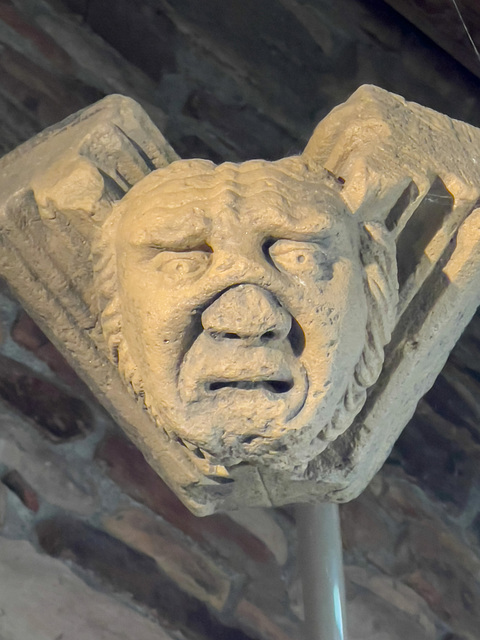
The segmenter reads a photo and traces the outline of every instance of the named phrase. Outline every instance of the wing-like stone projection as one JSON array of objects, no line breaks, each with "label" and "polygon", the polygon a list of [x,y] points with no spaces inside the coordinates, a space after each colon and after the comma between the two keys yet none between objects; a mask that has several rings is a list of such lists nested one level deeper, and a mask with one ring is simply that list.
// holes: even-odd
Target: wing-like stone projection
[{"label": "wing-like stone projection", "polygon": [[220,510],[322,500],[342,502],[356,497],[378,470],[477,307],[480,296],[480,131],[375,87],[364,86],[320,123],[302,154],[274,162],[258,160],[217,165],[204,160],[180,160],[140,107],[128,98],[111,96],[49,129],[0,160],[0,272],[32,316],[81,375],[158,472],[192,511],[201,516]]}]

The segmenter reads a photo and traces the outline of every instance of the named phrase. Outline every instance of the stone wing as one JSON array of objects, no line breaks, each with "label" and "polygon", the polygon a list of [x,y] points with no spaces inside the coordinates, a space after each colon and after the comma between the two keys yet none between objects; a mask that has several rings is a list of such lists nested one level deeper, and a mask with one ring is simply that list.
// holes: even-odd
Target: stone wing
[{"label": "stone wing", "polygon": [[141,445],[142,434],[148,434],[155,444],[156,458],[149,461],[181,496],[183,486],[201,482],[204,476],[191,461],[189,452],[171,442],[154,427],[145,413],[125,390],[116,368],[108,358],[105,342],[99,325],[94,290],[91,250],[92,243],[113,202],[122,197],[129,188],[154,169],[164,166],[179,158],[139,105],[125,97],[113,95],[46,130],[0,160],[0,273],[31,315],[84,379],[134,441]]},{"label": "stone wing", "polygon": [[329,498],[345,502],[358,495],[385,461],[395,441],[413,414],[419,400],[433,384],[456,342],[480,303],[480,130],[372,86],[360,88],[345,104],[338,107],[321,122],[304,152],[307,161],[321,164],[344,182],[343,196],[359,221],[382,221],[395,239],[399,289],[399,302],[392,339],[385,349],[385,360],[381,376],[368,393],[366,404],[352,426],[329,447],[312,465],[318,482],[326,481],[331,486]]}]

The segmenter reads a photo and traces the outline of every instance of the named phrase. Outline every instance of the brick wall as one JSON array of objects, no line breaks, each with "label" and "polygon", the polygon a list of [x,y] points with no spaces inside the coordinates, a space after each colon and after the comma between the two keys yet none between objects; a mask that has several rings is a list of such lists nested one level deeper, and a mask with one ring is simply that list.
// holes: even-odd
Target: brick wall
[{"label": "brick wall", "polygon": [[[0,298],[0,638],[11,640],[217,639],[294,640],[301,637],[302,606],[296,559],[294,515],[292,509],[246,510],[196,520],[152,471],[37,327],[3,287]],[[181,155],[235,160],[258,156],[272,158],[300,150],[316,122],[362,83],[371,82],[478,125],[479,81],[450,59],[379,0],[225,2],[182,0],[95,0],[0,0],[0,153],[6,152],[38,131],[110,92],[121,92],[139,100]],[[474,318],[433,389],[422,402],[385,467],[359,499],[341,508],[350,636],[352,640],[477,640],[480,626],[480,434],[479,430],[480,318]]]}]

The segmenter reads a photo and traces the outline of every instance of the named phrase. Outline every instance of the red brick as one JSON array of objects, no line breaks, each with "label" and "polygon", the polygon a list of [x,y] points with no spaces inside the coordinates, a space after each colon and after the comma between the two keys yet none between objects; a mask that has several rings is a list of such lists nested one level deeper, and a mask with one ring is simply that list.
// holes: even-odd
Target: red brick
[{"label": "red brick", "polygon": [[12,338],[20,345],[31,351],[35,352],[40,347],[49,341],[45,335],[28,315],[22,310],[17,317],[11,331]]},{"label": "red brick", "polygon": [[46,363],[53,372],[57,374],[62,381],[78,389],[83,388],[83,383],[79,378],[73,369],[31,318],[22,310],[18,316],[13,326],[11,333],[13,339],[16,343],[32,352],[41,360]]},{"label": "red brick", "polygon": [[198,547],[156,516],[143,510],[138,508],[120,510],[113,515],[103,519],[103,525],[108,532],[131,547],[153,558],[166,575],[171,579],[185,592],[218,610],[223,610],[230,594],[232,575],[221,567],[217,560],[200,551]]},{"label": "red brick", "polygon": [[24,365],[4,356],[0,356],[0,396],[16,409],[32,420],[42,434],[54,442],[63,442],[85,437],[93,429],[93,422],[92,413],[89,405],[80,398],[66,392],[49,381],[42,378]]},{"label": "red brick", "polygon": [[199,518],[190,513],[187,509],[148,464],[138,449],[124,438],[112,435],[101,444],[96,455],[107,464],[110,477],[129,495],[147,506],[196,541],[209,544],[214,540],[225,540],[234,545],[254,561],[262,563],[272,561],[273,555],[264,543],[226,516],[220,514]]},{"label": "red brick", "polygon": [[410,587],[424,599],[432,610],[440,610],[442,606],[442,595],[431,581],[429,581],[425,575],[423,575],[421,571],[416,571],[408,576],[408,583]]},{"label": "red brick", "polygon": [[54,70],[50,71],[13,49],[4,44],[0,54],[0,72],[2,79],[2,89],[12,102],[23,105],[34,122],[36,128],[41,129],[55,123],[103,96],[99,91],[83,84],[70,74],[62,76]]},{"label": "red brick", "polygon": [[265,640],[294,640],[290,634],[288,635],[273,622],[268,617],[265,613],[252,603],[242,598],[236,610],[236,617],[241,623],[243,627],[255,633],[255,636]]},{"label": "red brick", "polygon": [[474,638],[478,632],[478,612],[480,608],[480,561],[477,554],[439,520],[426,522],[411,522],[405,530],[401,545],[398,549],[399,564],[398,569],[404,582],[421,595],[428,603],[432,610],[445,623],[451,626],[454,631]]},{"label": "red brick", "polygon": [[[235,640],[251,640],[244,633],[223,625],[211,612],[206,605],[179,588],[177,584],[166,575],[152,558],[99,529],[79,519],[59,516],[39,522],[36,526],[39,546],[49,555],[75,564],[100,583],[100,590],[118,593],[129,594],[129,601],[146,608],[165,625],[181,632],[185,631],[185,637],[202,639]],[[64,640],[74,638],[72,633],[66,632]],[[103,637],[102,629],[98,629],[97,639]],[[70,628],[66,619],[66,629]]]},{"label": "red brick", "polygon": [[4,22],[21,37],[31,42],[38,51],[47,59],[66,72],[71,72],[71,60],[69,55],[62,49],[57,44],[48,34],[41,30],[26,19],[26,17],[17,11],[10,2],[3,0],[0,3],[0,19]]},{"label": "red brick", "polygon": [[382,548],[389,548],[394,542],[392,534],[386,521],[378,507],[378,503],[375,502],[365,493],[356,500],[343,505],[340,510],[342,525],[342,535],[344,547],[348,551],[355,549],[365,553]]}]

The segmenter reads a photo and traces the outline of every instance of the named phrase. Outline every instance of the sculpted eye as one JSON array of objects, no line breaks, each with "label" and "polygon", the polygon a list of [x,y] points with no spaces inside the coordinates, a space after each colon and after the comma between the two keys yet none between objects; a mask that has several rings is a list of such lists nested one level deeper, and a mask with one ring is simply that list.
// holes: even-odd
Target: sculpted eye
[{"label": "sculpted eye", "polygon": [[179,251],[160,251],[152,260],[151,264],[156,270],[173,279],[177,279],[196,278],[201,276],[209,267],[211,255],[211,251],[207,252],[203,250]]},{"label": "sculpted eye", "polygon": [[327,256],[315,242],[301,242],[286,240],[277,240],[269,249],[269,254],[275,265],[280,269],[295,273],[295,272],[312,271],[316,269],[327,261]]}]

